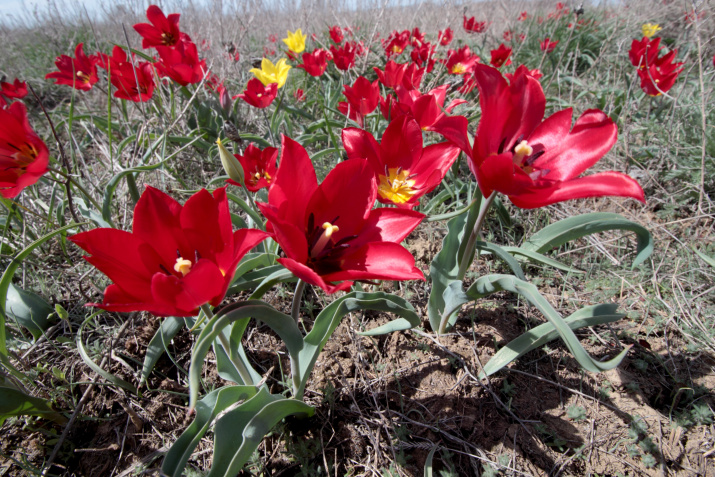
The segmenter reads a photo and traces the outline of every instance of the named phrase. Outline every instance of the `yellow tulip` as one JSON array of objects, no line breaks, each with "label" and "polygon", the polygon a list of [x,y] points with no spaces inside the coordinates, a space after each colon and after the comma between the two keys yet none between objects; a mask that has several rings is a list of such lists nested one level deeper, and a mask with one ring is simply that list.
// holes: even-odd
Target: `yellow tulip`
[{"label": "yellow tulip", "polygon": [[657,24],[656,24],[647,23],[642,25],[642,32],[645,37],[650,38],[656,34],[660,29],[661,31],[661,27]]},{"label": "yellow tulip", "polygon": [[277,83],[277,87],[280,88],[285,84],[291,66],[286,64],[287,59],[283,58],[281,59],[274,65],[268,58],[263,58],[261,65],[261,69],[253,68],[249,71],[266,86],[273,83]]},{"label": "yellow tulip", "polygon": [[302,34],[302,31],[299,27],[294,33],[287,31],[288,37],[281,40],[288,46],[289,50],[295,53],[302,53],[305,49],[305,42],[308,36]]}]

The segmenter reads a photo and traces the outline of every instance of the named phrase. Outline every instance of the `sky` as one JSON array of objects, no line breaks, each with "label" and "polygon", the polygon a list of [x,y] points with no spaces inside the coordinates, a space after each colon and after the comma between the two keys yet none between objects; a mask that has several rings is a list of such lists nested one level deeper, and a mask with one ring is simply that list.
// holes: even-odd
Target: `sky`
[{"label": "sky", "polygon": [[[13,18],[27,18],[29,13],[37,9],[41,11],[48,9],[49,0],[0,0],[0,23],[6,22]],[[102,3],[102,0],[83,0],[79,1],[70,1],[72,7],[79,7],[79,5],[84,5],[87,9],[90,15],[98,10],[98,6]],[[77,9],[73,8],[75,13]]]}]

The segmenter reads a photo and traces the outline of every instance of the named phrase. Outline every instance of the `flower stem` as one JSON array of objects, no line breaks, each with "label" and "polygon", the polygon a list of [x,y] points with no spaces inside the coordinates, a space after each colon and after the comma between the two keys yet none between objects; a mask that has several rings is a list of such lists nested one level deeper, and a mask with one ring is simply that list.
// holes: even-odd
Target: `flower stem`
[{"label": "flower stem", "polygon": [[[477,240],[480,234],[487,212],[496,196],[496,191],[493,191],[491,195],[487,198],[485,203],[481,206],[480,211],[466,245],[460,264],[457,276],[457,280],[463,280],[469,267],[473,260],[473,254]],[[450,313],[444,313],[441,318],[438,332],[438,336],[444,334],[450,317]]]},{"label": "flower stem", "polygon": [[[240,355],[232,356],[230,344],[221,330],[217,335],[224,351],[238,372],[245,385],[255,385],[248,369],[241,359]],[[210,306],[207,304],[203,304],[200,308],[209,320],[214,316]]]},{"label": "flower stem", "polygon": [[496,195],[496,191],[493,191],[481,208],[480,212],[476,220],[472,231],[464,251],[464,254],[461,260],[457,278],[459,280],[463,280],[472,261],[472,253],[484,222],[486,214]]},{"label": "flower stem", "polygon": [[300,312],[300,305],[302,297],[306,284],[302,279],[298,279],[292,303],[291,314],[297,325],[298,324]]}]

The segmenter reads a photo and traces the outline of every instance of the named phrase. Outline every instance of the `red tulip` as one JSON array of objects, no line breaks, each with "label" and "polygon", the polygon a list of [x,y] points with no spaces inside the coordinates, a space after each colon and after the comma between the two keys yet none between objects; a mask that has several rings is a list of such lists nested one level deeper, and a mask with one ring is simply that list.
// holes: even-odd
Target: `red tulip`
[{"label": "red tulip", "polygon": [[167,17],[159,7],[155,5],[148,6],[146,14],[148,19],[151,23],[139,23],[134,25],[134,29],[142,36],[142,48],[147,48],[163,46],[166,47],[174,47],[181,41],[191,41],[189,37],[180,31],[179,24],[180,14],[176,13],[171,14]]},{"label": "red tulip", "polygon": [[414,47],[420,47],[426,43],[425,39],[425,35],[424,35],[417,26],[412,31],[410,37],[410,44]]},{"label": "red tulip", "polygon": [[300,88],[298,88],[294,93],[293,95],[296,100],[296,101],[300,102],[305,101],[306,98],[304,90]]},{"label": "red tulip", "polygon": [[501,66],[510,65],[512,62],[510,57],[512,53],[512,48],[506,47],[503,43],[496,49],[491,51],[491,59],[490,64],[496,68],[500,68]]},{"label": "red tulip", "polygon": [[197,49],[195,43],[185,42],[178,42],[174,48],[159,46],[156,47],[161,59],[155,65],[160,76],[169,77],[177,83],[184,86],[201,82],[208,69],[207,69],[205,60],[199,61]]},{"label": "red tulip", "polygon": [[425,64],[426,72],[430,72],[433,70],[435,62],[434,55],[435,50],[435,46],[425,42],[422,46],[413,48],[411,54],[411,58],[413,62],[417,65],[421,67]]},{"label": "red tulip", "polygon": [[25,105],[19,102],[14,102],[8,107],[0,108],[0,150],[0,195],[5,198],[11,198],[17,196],[23,188],[33,184],[48,170],[49,153],[45,144],[30,126]]},{"label": "red tulip", "polygon": [[463,17],[463,26],[465,30],[469,33],[481,33],[485,32],[488,26],[487,21],[476,21],[474,16],[468,19],[465,14]]},{"label": "red tulip", "polygon": [[423,148],[422,130],[414,119],[404,116],[392,121],[388,126],[379,145],[370,132],[355,128],[347,128],[343,130],[342,139],[349,161],[367,160],[371,167],[378,185],[378,193],[377,200],[386,204],[393,204],[400,208],[411,209],[419,204],[419,198],[436,188],[458,156],[460,149],[448,142],[435,144]]},{"label": "red tulip", "polygon": [[402,64],[389,60],[386,64],[384,70],[381,70],[377,67],[373,67],[373,69],[377,75],[379,82],[383,84],[387,88],[395,88],[402,83],[402,80],[408,65],[406,64]]},{"label": "red tulip", "polygon": [[425,72],[425,68],[419,68],[415,63],[410,63],[405,70],[402,80],[401,86],[408,90],[419,89],[421,84],[422,79]]},{"label": "red tulip", "polygon": [[306,52],[302,54],[303,63],[297,66],[298,68],[302,68],[310,75],[314,77],[319,77],[325,72],[329,55],[328,51],[321,49],[317,49],[310,53]]},{"label": "red tulip", "polygon": [[401,32],[397,32],[395,29],[390,35],[383,43],[386,55],[389,58],[394,55],[398,55],[402,53],[410,41],[410,37],[411,35],[409,30],[405,30]]},{"label": "red tulip", "polygon": [[25,82],[21,82],[19,79],[15,79],[13,83],[4,82],[0,82],[0,106],[3,106],[7,104],[7,100],[14,99],[21,99],[25,97],[28,93],[27,86]]},{"label": "red tulip", "polygon": [[[423,94],[416,90],[407,90],[401,87],[397,89],[400,110],[412,116],[423,130],[436,132],[452,143],[459,147],[467,153],[471,151],[467,133],[468,121],[464,116],[447,116],[455,107],[466,102],[462,99],[454,99],[445,109],[444,105],[448,85],[443,85]],[[393,110],[391,119],[398,117]]]},{"label": "red tulip", "polygon": [[640,84],[642,90],[652,96],[658,96],[672,88],[678,76],[683,70],[681,62],[673,63],[677,50],[673,50],[660,58],[659,55],[661,49],[660,42],[660,38],[656,38],[650,39],[644,36],[641,41],[633,40],[631,48],[629,52],[629,58],[632,64],[638,68],[638,75],[641,81]]},{"label": "red tulip", "polygon": [[543,121],[546,99],[539,82],[529,75],[526,67],[520,65],[509,85],[496,68],[478,64],[474,73],[478,82],[482,115],[477,131],[470,167],[476,176],[481,190],[485,197],[496,191],[507,195],[516,206],[524,208],[535,208],[571,199],[604,196],[631,197],[644,202],[643,190],[635,180],[623,174],[615,172],[603,172],[584,177],[578,177],[610,150],[617,140],[617,126],[601,110],[587,110],[576,122],[572,129],[572,109],[561,110]]},{"label": "red tulip", "polygon": [[344,85],[344,94],[347,99],[347,103],[341,102],[338,106],[339,110],[344,114],[350,112],[349,118],[356,120],[362,128],[364,116],[374,111],[378,105],[380,94],[378,80],[371,82],[361,75],[356,80],[352,86]]},{"label": "red tulip", "polygon": [[418,212],[386,208],[372,209],[377,195],[377,186],[370,165],[364,160],[350,160],[338,163],[319,186],[313,165],[305,149],[298,143],[284,136],[280,164],[275,180],[268,193],[268,203],[258,203],[259,207],[268,221],[268,231],[280,245],[286,257],[277,260],[300,279],[324,289],[329,294],[350,288],[354,280],[400,280],[423,279],[423,273],[414,266],[414,257],[399,244],[420,222],[424,216]]},{"label": "red tulip", "polygon": [[96,65],[100,59],[96,55],[86,56],[83,50],[83,43],[80,43],[76,46],[74,58],[64,55],[56,58],[55,64],[59,71],[50,73],[45,76],[46,79],[55,79],[57,84],[62,84],[71,86],[76,89],[84,91],[89,91],[98,80]]},{"label": "red tulip", "polygon": [[231,179],[226,180],[228,183],[238,186],[245,186],[250,192],[256,192],[263,188],[268,188],[276,174],[277,167],[276,162],[278,154],[278,150],[273,147],[266,147],[263,151],[251,142],[246,149],[243,155],[235,154],[234,155],[241,165],[244,172],[244,184],[240,184]]},{"label": "red tulip", "polygon": [[527,13],[528,12],[524,11],[523,12],[522,11],[517,19],[519,21],[525,21],[527,18]]},{"label": "red tulip", "polygon": [[340,27],[336,25],[337,26],[333,26],[329,29],[329,33],[332,41],[337,44],[341,44],[344,38],[344,36]]},{"label": "red tulip", "polygon": [[447,69],[450,74],[461,75],[471,71],[475,64],[480,61],[480,57],[472,53],[469,46],[465,46],[457,50],[448,50],[448,58],[445,63]]},{"label": "red tulip", "polygon": [[223,299],[239,262],[246,253],[268,235],[264,231],[243,229],[233,232],[225,188],[218,189],[212,194],[203,189],[190,197],[184,206],[157,189],[148,186],[135,206],[132,232],[108,228],[95,229],[72,236],[70,240],[91,255],[83,257],[115,283],[105,288],[103,304],[91,304],[111,312],[147,311],[158,316],[196,316],[200,306],[207,303],[217,306]]},{"label": "red tulip", "polygon": [[239,97],[251,106],[261,109],[268,107],[277,96],[278,83],[271,83],[266,86],[257,78],[252,78],[247,84],[245,91],[233,98]]},{"label": "red tulip", "polygon": [[330,51],[333,57],[334,64],[339,70],[346,71],[355,66],[356,47],[354,42],[347,42],[341,47],[336,47],[332,45],[330,47]]},{"label": "red tulip", "polygon": [[550,53],[553,51],[559,42],[558,40],[552,40],[548,37],[546,38],[540,42],[540,46],[541,50]]},{"label": "red tulip", "polygon": [[448,27],[443,31],[439,31],[438,38],[439,43],[444,46],[446,46],[450,44],[453,39],[453,33],[452,29]]},{"label": "red tulip", "polygon": [[154,88],[154,69],[151,63],[147,62],[141,62],[135,65],[127,61],[127,54],[120,46],[114,46],[111,57],[101,53],[99,55],[100,59],[99,66],[109,71],[111,84],[117,88],[114,94],[115,97],[130,100],[136,102],[146,102],[152,97]]}]

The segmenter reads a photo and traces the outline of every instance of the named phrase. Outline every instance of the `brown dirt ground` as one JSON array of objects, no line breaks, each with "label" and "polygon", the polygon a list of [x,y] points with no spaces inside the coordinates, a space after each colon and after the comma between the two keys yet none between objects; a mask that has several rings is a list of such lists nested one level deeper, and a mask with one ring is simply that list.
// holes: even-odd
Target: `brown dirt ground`
[{"label": "brown dirt ground", "polygon": [[[387,475],[423,475],[425,462],[434,447],[434,471],[453,469],[455,475],[484,475],[490,465],[503,475],[715,475],[713,424],[680,428],[670,419],[694,401],[714,407],[715,361],[710,355],[684,352],[685,340],[672,328],[646,336],[638,333],[653,320],[648,316],[643,324],[623,319],[610,328],[578,332],[585,349],[597,358],[613,357],[625,344],[633,347],[617,370],[596,375],[583,372],[562,344],[556,342],[528,354],[490,380],[477,380],[477,373],[499,347],[540,322],[537,314],[506,293],[464,308],[453,332],[437,341],[432,334],[417,330],[365,338],[356,332],[388,321],[388,315],[368,312],[346,316],[318,360],[305,399],[317,409],[314,418],[288,421],[260,445],[261,459],[249,470],[266,475],[315,475],[319,467],[333,475]],[[187,369],[194,337],[184,329],[171,343],[172,360],[162,357],[140,398],[109,384],[97,386],[59,454],[53,472],[59,475],[96,476],[157,475],[162,454],[188,424],[186,376],[175,364]],[[5,422],[0,449],[0,476],[27,475],[43,464],[63,427],[33,418]],[[136,385],[145,349],[160,322],[151,316],[133,316],[129,331],[115,345],[109,371]],[[278,360],[283,344],[265,327],[250,326],[244,345],[257,370],[267,374],[273,392],[281,392]],[[436,227],[422,229],[407,240],[423,271],[440,245],[442,232]],[[430,329],[426,320],[427,284],[409,284],[408,299],[424,317],[423,329]],[[210,468],[212,443],[209,435],[199,446],[189,464],[201,470]],[[74,382],[90,383],[94,375],[79,359],[70,368]],[[88,385],[79,384],[59,403],[72,410]],[[640,455],[649,438],[656,446],[654,465],[648,469]],[[208,358],[204,377],[208,386],[223,386]],[[46,388],[60,384],[49,374],[37,377]],[[288,299],[274,294],[266,299],[288,308]],[[393,289],[393,283],[382,283],[382,289],[404,295],[406,288]],[[320,308],[324,295],[305,295]],[[304,309],[303,322],[309,328],[313,314]],[[545,292],[556,300],[561,292],[546,286]]]}]

